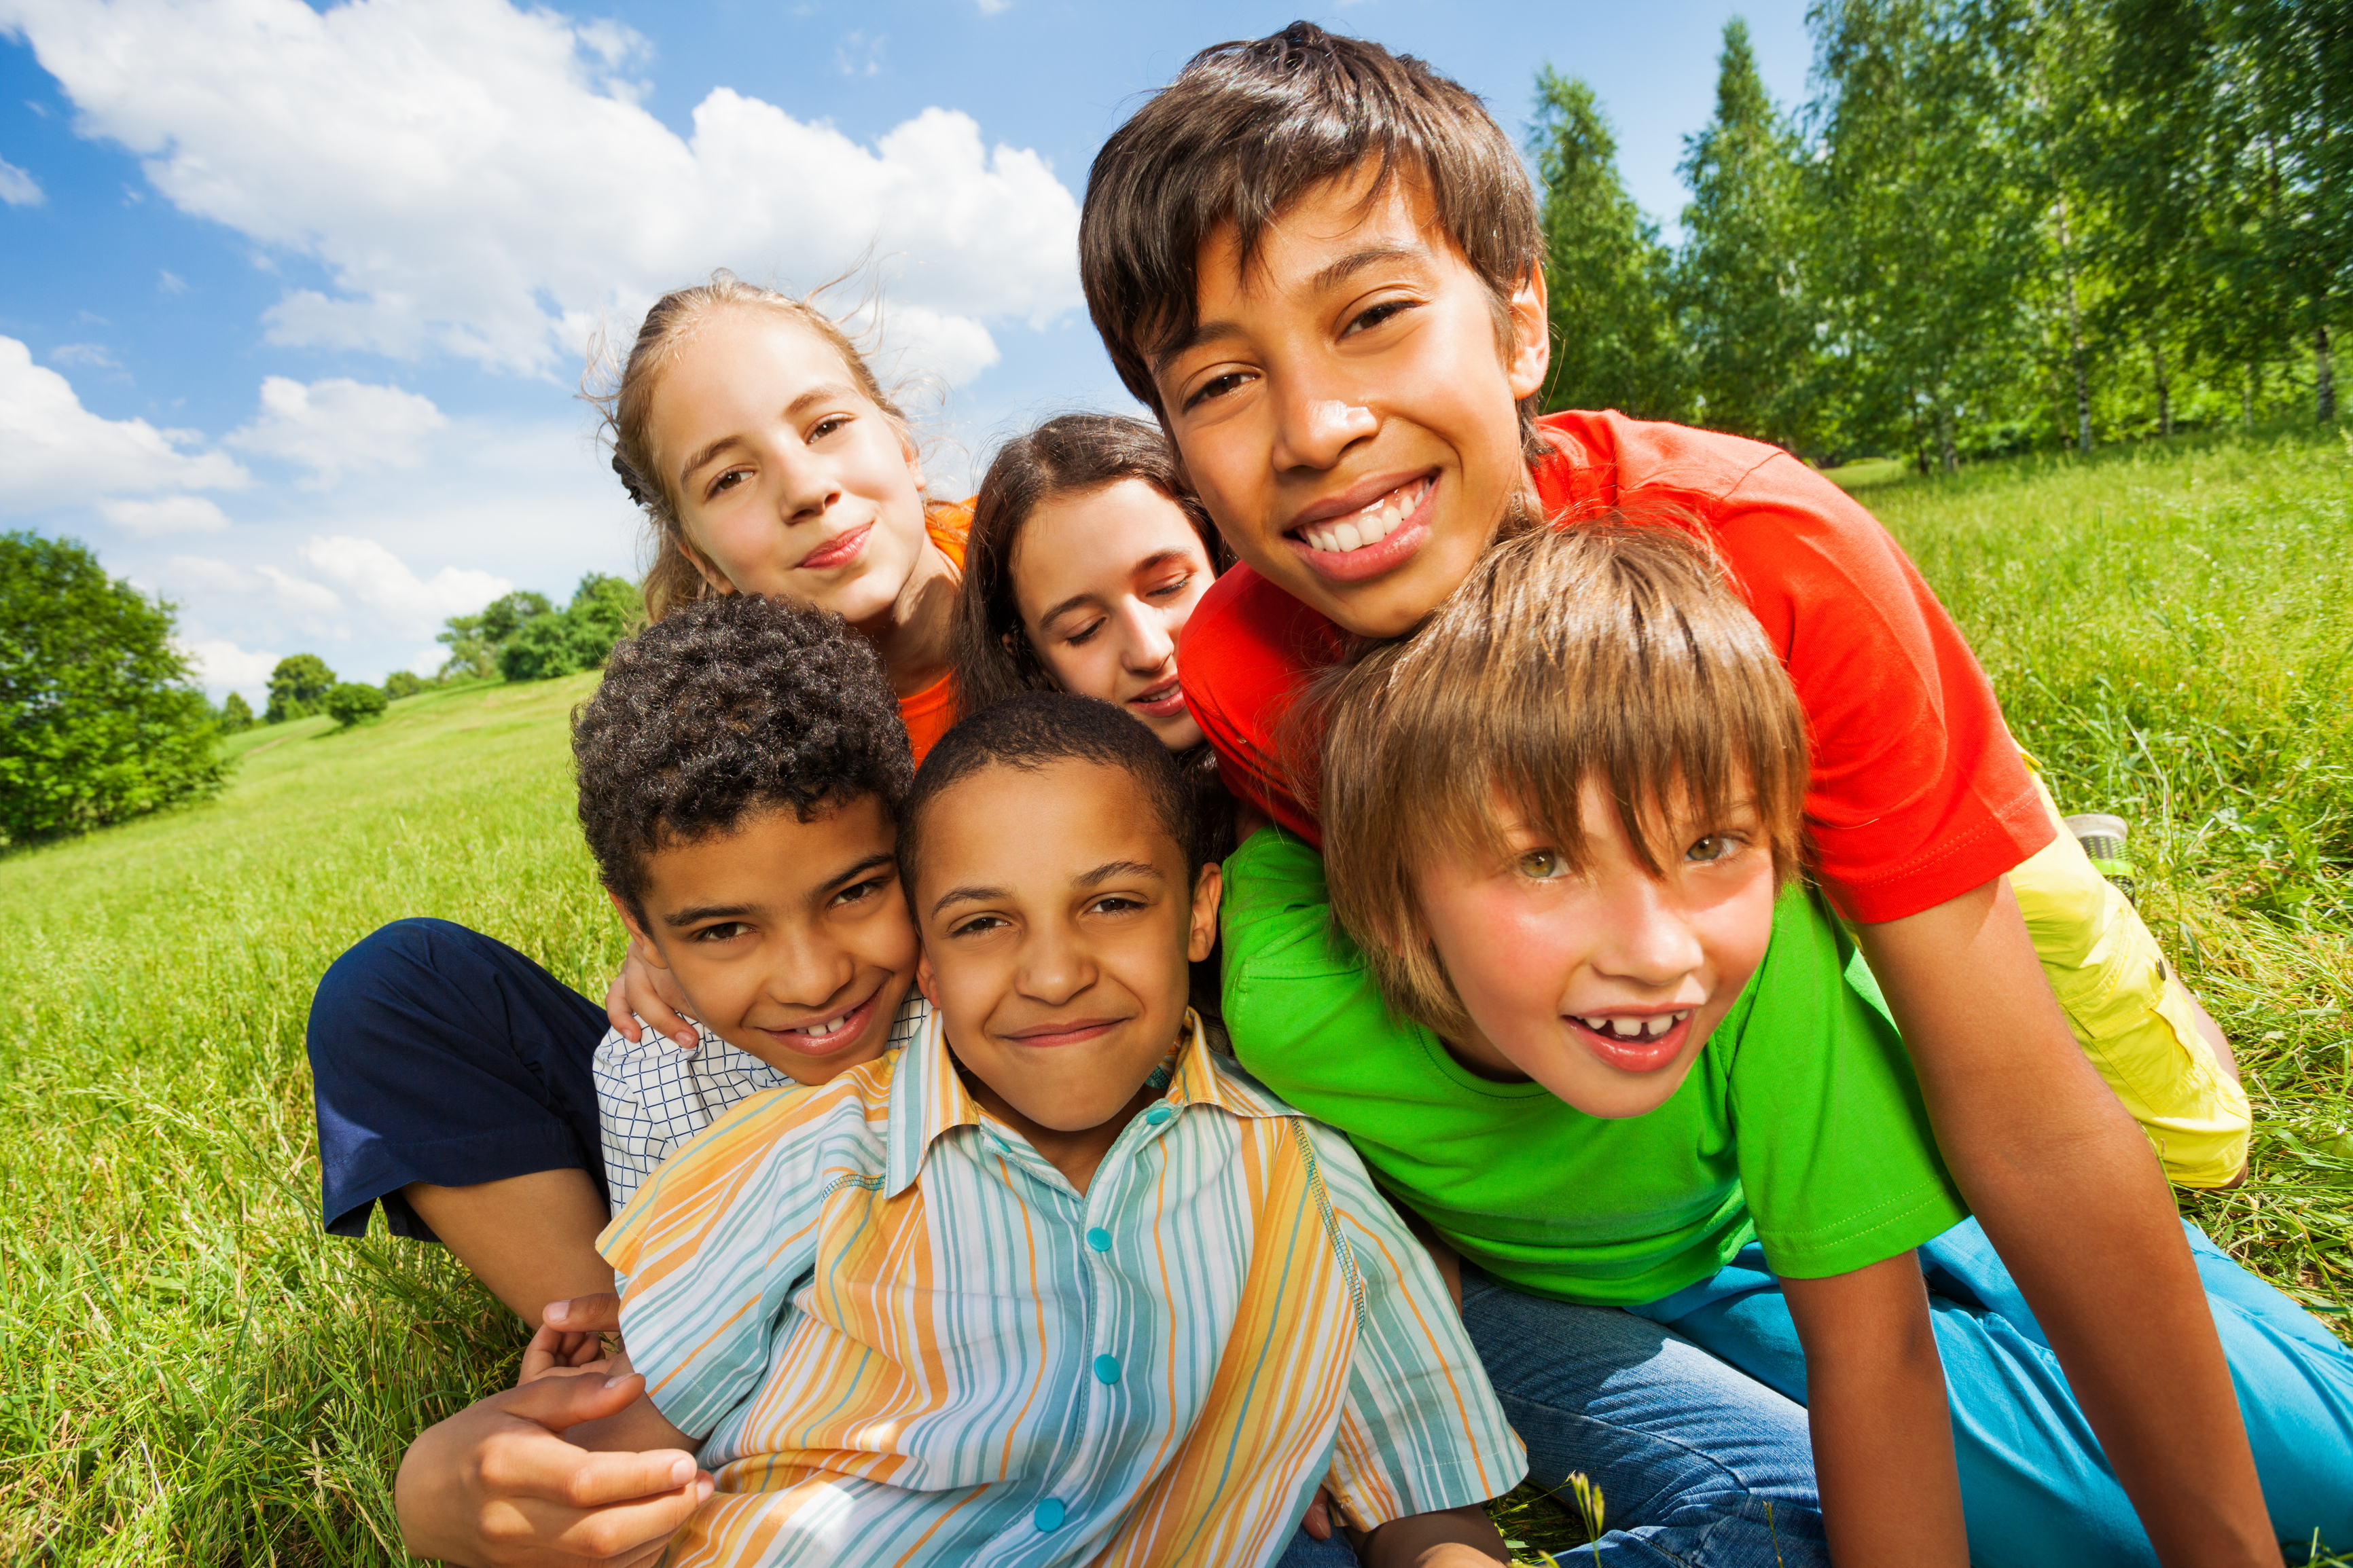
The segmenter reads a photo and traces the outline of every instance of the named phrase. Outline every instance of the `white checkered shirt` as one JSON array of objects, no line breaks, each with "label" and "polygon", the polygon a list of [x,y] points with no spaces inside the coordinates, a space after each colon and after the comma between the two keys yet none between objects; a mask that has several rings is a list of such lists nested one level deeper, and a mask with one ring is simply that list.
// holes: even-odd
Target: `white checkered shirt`
[{"label": "white checkered shirt", "polygon": [[[617,1029],[610,1029],[596,1051],[593,1065],[610,1205],[617,1215],[643,1182],[664,1160],[727,1110],[750,1095],[793,1083],[791,1077],[723,1039],[695,1019],[699,1047],[688,1053],[639,1019],[641,1040],[633,1043]],[[911,986],[893,1021],[885,1050],[902,1047],[921,1030],[931,1011],[921,992]]]}]

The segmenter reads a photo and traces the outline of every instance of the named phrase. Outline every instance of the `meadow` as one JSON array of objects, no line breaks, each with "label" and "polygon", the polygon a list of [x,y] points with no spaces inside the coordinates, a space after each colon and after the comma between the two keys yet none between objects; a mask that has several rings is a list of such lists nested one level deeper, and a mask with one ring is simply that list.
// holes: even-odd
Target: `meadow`
[{"label": "meadow", "polygon": [[[530,952],[563,980],[598,994],[622,948],[572,820],[565,719],[596,678],[433,690],[352,731],[316,719],[240,735],[234,784],[216,802],[0,861],[0,1557],[11,1563],[354,1563],[400,1562],[389,1492],[396,1457],[418,1428],[512,1379],[521,1332],[433,1247],[323,1237],[303,1027],[313,983],[337,952],[385,920],[425,912],[459,921]],[[2301,429],[2202,436],[2080,458],[2031,458],[1926,481],[1877,473],[1861,494],[1900,537],[1963,625],[2066,810],[2110,810],[2131,819],[2142,910],[2238,1048],[2259,1122],[2251,1180],[2234,1194],[2186,1195],[2184,1209],[2259,1271],[2345,1331],[2353,1298],[2353,437]],[[1567,1554],[1581,1536],[1546,1500],[1524,1495],[1502,1514],[1514,1538]]]}]

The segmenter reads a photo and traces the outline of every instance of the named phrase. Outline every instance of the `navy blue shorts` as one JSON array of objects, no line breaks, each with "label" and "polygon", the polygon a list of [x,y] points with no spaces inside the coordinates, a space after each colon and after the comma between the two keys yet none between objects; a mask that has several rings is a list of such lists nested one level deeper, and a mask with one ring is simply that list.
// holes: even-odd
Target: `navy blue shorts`
[{"label": "navy blue shorts", "polygon": [[331,1235],[364,1236],[373,1205],[381,1200],[394,1235],[437,1240],[400,1193],[408,1183],[466,1186],[553,1169],[584,1169],[602,1195],[605,1185],[592,1058],[608,1026],[602,1010],[511,947],[448,921],[409,918],[381,928],[340,957],[319,983],[305,1042],[312,1068],[321,1154],[324,1226]]}]

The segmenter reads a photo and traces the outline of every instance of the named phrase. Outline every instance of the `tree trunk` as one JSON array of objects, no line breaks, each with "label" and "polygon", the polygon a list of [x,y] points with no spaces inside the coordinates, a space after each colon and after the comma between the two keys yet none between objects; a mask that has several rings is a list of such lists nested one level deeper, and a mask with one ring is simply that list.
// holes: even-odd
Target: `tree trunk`
[{"label": "tree trunk", "polygon": [[2153,334],[2149,340],[2158,404],[2158,421],[2162,437],[2169,437],[2174,434],[2172,412],[2169,395],[2169,384],[2161,342]]},{"label": "tree trunk", "polygon": [[2086,455],[2093,450],[2090,405],[2084,335],[2065,201],[2062,196],[2056,205],[2057,233],[2060,246],[2070,333],[2071,353],[2077,410],[2078,447]]},{"label": "tree trunk", "polygon": [[2258,372],[2256,362],[2252,358],[2246,363],[2244,382],[2242,388],[2242,421],[2244,427],[2251,430],[2254,425]]},{"label": "tree trunk", "polygon": [[2331,340],[2326,322],[2316,324],[2314,342],[2316,361],[2316,402],[2317,420],[2323,424],[2334,422],[2336,416],[2336,401]]},{"label": "tree trunk", "polygon": [[1943,471],[1949,475],[1957,472],[1957,460],[1953,419],[1949,410],[1940,405],[1937,417],[1937,434]]}]

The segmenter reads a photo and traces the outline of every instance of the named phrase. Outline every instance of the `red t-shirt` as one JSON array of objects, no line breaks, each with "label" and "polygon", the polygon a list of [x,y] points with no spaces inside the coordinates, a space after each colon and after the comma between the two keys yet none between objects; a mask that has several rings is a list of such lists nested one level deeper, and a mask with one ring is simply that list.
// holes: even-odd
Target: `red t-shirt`
[{"label": "red t-shirt", "polygon": [[[1805,812],[1820,881],[1848,917],[1871,923],[1919,913],[2003,874],[2051,841],[2053,832],[2005,725],[1989,684],[1957,629],[1891,536],[1852,499],[1788,453],[1746,439],[1600,412],[1565,412],[1540,421],[1553,452],[1533,475],[1547,517],[1564,524],[1627,511],[1633,521],[1689,519],[1704,527],[1783,660],[1807,714],[1813,757]],[[1274,733],[1282,711],[1310,672],[1343,656],[1346,637],[1333,623],[1244,566],[1234,567],[1206,593],[1185,629],[1179,663],[1188,708],[1217,752],[1228,786],[1292,830],[1320,843],[1316,825],[1285,785]]]},{"label": "red t-shirt", "polygon": [[[899,708],[917,766],[961,715],[951,676],[944,675],[930,685],[899,700]],[[973,513],[973,499],[958,502],[929,504],[926,509],[926,531],[930,539],[961,571],[965,561],[967,535]]]}]

